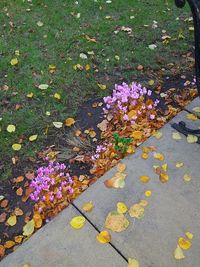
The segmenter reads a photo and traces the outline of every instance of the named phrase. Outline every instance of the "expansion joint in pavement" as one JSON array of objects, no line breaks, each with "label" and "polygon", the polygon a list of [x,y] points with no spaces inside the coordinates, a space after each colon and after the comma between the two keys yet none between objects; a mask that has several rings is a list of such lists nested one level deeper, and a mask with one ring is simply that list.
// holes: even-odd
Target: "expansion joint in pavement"
[{"label": "expansion joint in pavement", "polygon": [[[97,227],[84,213],[73,203],[70,204],[85,218],[94,229],[100,233],[101,232]],[[111,242],[109,242],[110,246],[123,258],[127,263],[128,261],[128,260],[118,248]]]}]

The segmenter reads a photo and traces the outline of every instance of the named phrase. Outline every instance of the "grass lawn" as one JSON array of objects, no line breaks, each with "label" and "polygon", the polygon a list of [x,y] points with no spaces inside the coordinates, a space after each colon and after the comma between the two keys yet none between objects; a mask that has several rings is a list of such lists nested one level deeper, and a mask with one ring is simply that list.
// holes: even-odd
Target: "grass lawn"
[{"label": "grass lawn", "polygon": [[[82,102],[90,98],[109,94],[115,83],[124,80],[129,82],[143,76],[142,80],[156,79],[156,72],[164,68],[163,75],[169,75],[171,62],[178,69],[182,70],[187,69],[188,65],[187,59],[180,56],[192,50],[193,40],[193,32],[189,29],[192,25],[188,6],[181,11],[174,6],[174,1],[120,0],[107,1],[103,0],[81,0],[77,1],[51,0],[0,0],[0,7],[1,12],[0,17],[1,32],[0,47],[0,166],[0,179],[5,179],[10,177],[12,173],[12,157],[17,155],[22,162],[26,157],[33,156],[45,146],[48,135],[55,137],[65,131],[54,127],[52,122],[57,121],[62,122],[68,117],[75,117],[77,109]],[[13,151],[12,143],[22,143],[22,149],[17,152]],[[6,131],[8,124],[15,124],[16,132],[10,133]],[[41,90],[37,87],[41,84],[49,84],[48,90]],[[29,136],[38,134],[37,141],[29,142]],[[10,62],[14,58],[18,58],[18,64],[12,66]],[[144,65],[144,73],[136,69],[138,65]],[[170,35],[169,43],[161,38],[165,35]],[[148,47],[153,43],[157,46],[153,51]],[[107,85],[105,90],[100,89],[98,84]],[[54,97],[60,95],[60,100]]]}]

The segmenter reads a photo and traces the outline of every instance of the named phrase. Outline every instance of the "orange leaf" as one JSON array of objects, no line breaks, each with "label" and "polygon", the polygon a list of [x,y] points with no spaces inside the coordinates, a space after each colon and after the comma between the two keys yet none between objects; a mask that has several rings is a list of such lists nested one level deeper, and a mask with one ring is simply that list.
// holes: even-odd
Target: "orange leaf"
[{"label": "orange leaf", "polygon": [[141,140],[143,135],[143,132],[139,131],[134,131],[131,135],[134,139],[139,140]]},{"label": "orange leaf", "polygon": [[33,219],[35,223],[35,228],[40,228],[42,225],[42,219],[40,214],[38,213],[34,213],[33,218]]},{"label": "orange leaf", "polygon": [[17,236],[15,236],[14,239],[16,243],[21,243],[23,239],[23,236],[21,235]]},{"label": "orange leaf", "polygon": [[5,250],[4,246],[0,245],[0,257],[3,257],[5,254]]},{"label": "orange leaf", "polygon": [[111,235],[106,231],[101,231],[96,237],[97,241],[98,241],[103,244],[108,243],[111,241]]},{"label": "orange leaf", "polygon": [[150,179],[150,177],[148,176],[140,176],[140,181],[144,183],[148,183]]},{"label": "orange leaf", "polygon": [[13,182],[18,183],[23,181],[24,179],[24,177],[23,176],[19,176],[19,177],[13,179]]},{"label": "orange leaf", "polygon": [[112,179],[110,179],[105,181],[104,180],[104,185],[108,188],[112,188],[114,183]]},{"label": "orange leaf", "polygon": [[65,125],[69,127],[72,126],[75,122],[76,121],[72,118],[67,118],[65,121]]}]

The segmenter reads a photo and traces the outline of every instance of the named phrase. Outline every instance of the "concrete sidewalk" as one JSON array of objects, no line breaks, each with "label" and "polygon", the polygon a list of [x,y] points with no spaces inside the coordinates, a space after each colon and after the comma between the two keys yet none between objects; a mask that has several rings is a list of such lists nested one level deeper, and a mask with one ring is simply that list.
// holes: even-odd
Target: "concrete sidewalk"
[{"label": "concrete sidewalk", "polygon": [[[162,128],[163,137],[159,140],[152,137],[136,149],[136,153],[123,160],[127,167],[126,171],[127,175],[125,188],[121,189],[107,189],[103,182],[116,172],[116,167],[110,170],[85,192],[69,207],[62,212],[54,219],[31,237],[28,241],[23,244],[14,252],[8,256],[0,263],[0,267],[19,267],[28,262],[31,267],[87,267],[93,266],[102,267],[119,267],[128,266],[126,261],[129,257],[137,259],[141,267],[200,267],[200,261],[200,148],[200,144],[188,144],[184,135],[180,141],[172,140],[172,132],[176,132],[171,127],[170,123],[184,120],[191,128],[200,127],[200,120],[192,121],[185,118],[187,111],[182,111],[169,123]],[[115,210],[117,202],[124,202],[129,207],[143,199],[148,200],[149,204],[145,209],[145,217],[139,220],[131,218],[128,214],[124,215],[131,223],[125,232],[115,233],[109,230],[112,237],[111,244],[101,244],[96,241],[97,232],[105,229],[105,219],[109,212]],[[193,232],[192,246],[189,250],[184,251],[185,259],[179,261],[175,260],[173,253],[176,247],[178,238],[183,237],[186,231]],[[73,217],[82,213],[82,204],[91,200],[94,204],[93,212],[85,213],[87,220],[86,226],[79,230],[75,230],[70,227],[69,222]],[[151,156],[146,160],[141,159],[141,147],[150,145],[156,146],[158,151],[166,156],[162,163]],[[159,165],[168,163],[169,181],[164,184],[160,182],[158,177],[153,170],[153,165]],[[152,178],[148,184],[142,184],[138,178],[142,175],[147,175]],[[200,102],[197,98],[186,108],[191,112],[193,107],[200,106]],[[186,173],[192,176],[191,182],[185,182],[182,177]],[[152,190],[152,196],[147,199],[144,195],[144,190]],[[185,166],[176,169],[175,162],[183,162]]]}]

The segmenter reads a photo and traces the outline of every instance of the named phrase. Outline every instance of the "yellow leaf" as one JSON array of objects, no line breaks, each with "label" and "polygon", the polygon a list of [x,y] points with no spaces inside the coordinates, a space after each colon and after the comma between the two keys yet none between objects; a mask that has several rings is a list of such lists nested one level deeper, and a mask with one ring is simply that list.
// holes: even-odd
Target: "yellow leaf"
[{"label": "yellow leaf", "polygon": [[103,244],[108,243],[111,241],[111,235],[105,230],[106,231],[101,231],[96,237],[97,241],[98,241]]},{"label": "yellow leaf", "polygon": [[129,145],[126,152],[129,154],[131,154],[135,152],[135,149],[133,145]]},{"label": "yellow leaf", "polygon": [[30,265],[26,263],[27,264],[25,264],[21,267],[30,267]]},{"label": "yellow leaf", "polygon": [[188,250],[191,246],[192,245],[190,241],[189,241],[184,238],[180,237],[178,241],[178,243],[181,249]]},{"label": "yellow leaf", "polygon": [[153,135],[156,139],[160,139],[163,135],[162,132],[158,131],[156,131]]},{"label": "yellow leaf", "polygon": [[139,178],[141,182],[146,183],[148,183],[150,179],[150,177],[148,176],[140,176],[140,178]]},{"label": "yellow leaf", "polygon": [[160,153],[155,153],[154,156],[155,159],[160,160],[161,160],[161,161],[165,159],[164,155]]},{"label": "yellow leaf", "polygon": [[180,260],[180,259],[184,259],[185,257],[182,250],[178,244],[177,247],[174,252],[174,255],[175,259]]},{"label": "yellow leaf", "polygon": [[13,58],[10,62],[11,65],[14,66],[18,64],[18,59],[17,58]]},{"label": "yellow leaf", "polygon": [[140,266],[138,261],[136,259],[128,258],[128,263],[127,267],[139,267]]},{"label": "yellow leaf", "polygon": [[10,125],[7,126],[7,131],[10,133],[15,132],[16,128],[15,125],[10,124]]},{"label": "yellow leaf", "polygon": [[59,93],[55,93],[54,96],[54,98],[60,100],[61,99],[61,95]]},{"label": "yellow leaf", "polygon": [[144,159],[148,159],[149,155],[148,153],[142,153],[141,157]]},{"label": "yellow leaf", "polygon": [[117,205],[117,211],[119,214],[123,214],[127,212],[128,209],[125,203],[121,202],[118,202]]},{"label": "yellow leaf", "polygon": [[195,112],[200,113],[200,107],[194,107],[192,110]]},{"label": "yellow leaf", "polygon": [[69,127],[73,125],[74,123],[75,125],[75,120],[74,119],[69,117],[69,119],[68,117],[65,121],[65,125]]},{"label": "yellow leaf", "polygon": [[40,228],[42,225],[42,218],[40,214],[38,213],[34,213],[33,218],[35,224],[35,228]]},{"label": "yellow leaf", "polygon": [[21,144],[16,144],[18,143],[14,144],[13,143],[12,148],[13,150],[18,151],[21,149]]},{"label": "yellow leaf", "polygon": [[191,144],[194,143],[196,143],[198,141],[198,137],[194,135],[189,134],[187,137],[187,142]]},{"label": "yellow leaf", "polygon": [[7,223],[11,226],[12,226],[16,225],[17,221],[17,219],[15,215],[12,216],[11,216],[7,219]]},{"label": "yellow leaf", "polygon": [[62,128],[63,124],[62,122],[53,122],[53,125],[57,128]]},{"label": "yellow leaf", "polygon": [[166,173],[168,165],[167,164],[163,164],[162,167],[163,171],[165,171]]},{"label": "yellow leaf", "polygon": [[120,172],[124,172],[126,168],[126,165],[123,163],[118,163],[117,166],[117,171]]},{"label": "yellow leaf", "polygon": [[93,211],[92,210],[94,207],[93,203],[92,202],[92,201],[88,202],[87,202],[83,204],[82,209],[87,212]]},{"label": "yellow leaf", "polygon": [[168,174],[164,173],[161,172],[159,177],[161,182],[164,183],[166,183],[169,179],[169,178]]},{"label": "yellow leaf", "polygon": [[17,56],[21,55],[20,54],[19,50],[15,50],[15,55]]},{"label": "yellow leaf", "polygon": [[89,64],[86,64],[85,69],[87,71],[91,69],[89,68],[91,68]]},{"label": "yellow leaf", "polygon": [[132,217],[139,219],[143,218],[144,216],[144,207],[139,204],[134,204],[134,205],[130,207],[129,211],[129,215]]},{"label": "yellow leaf", "polygon": [[32,98],[33,97],[33,93],[31,92],[26,95],[28,98]]},{"label": "yellow leaf", "polygon": [[39,135],[33,135],[29,137],[29,141],[31,141],[31,142],[36,140],[38,136]]},{"label": "yellow leaf", "polygon": [[150,197],[152,194],[153,193],[149,190],[147,190],[146,192],[145,190],[145,195],[146,197]]},{"label": "yellow leaf", "polygon": [[[143,135],[143,132],[141,131],[135,131],[131,134],[131,138],[132,137],[137,140],[141,140]],[[128,115],[129,117],[129,113],[130,113],[129,111]]]},{"label": "yellow leaf", "polygon": [[188,239],[192,239],[193,238],[193,234],[190,232],[186,232],[185,234]]},{"label": "yellow leaf", "polygon": [[82,216],[78,216],[74,217],[70,222],[70,225],[75,229],[80,229],[85,225],[85,221],[86,221],[84,217]]},{"label": "yellow leaf", "polygon": [[5,242],[4,247],[8,249],[13,247],[15,244],[15,242],[10,240]]},{"label": "yellow leaf", "polygon": [[155,83],[154,80],[149,80],[148,84],[151,86]]},{"label": "yellow leaf", "polygon": [[42,27],[43,26],[43,22],[39,21],[38,20],[37,25],[38,27]]},{"label": "yellow leaf", "polygon": [[188,174],[184,174],[183,178],[184,180],[184,181],[188,182],[193,178]]},{"label": "yellow leaf", "polygon": [[177,162],[176,165],[177,168],[180,168],[184,166],[184,163],[182,162]]},{"label": "yellow leaf", "polygon": [[105,225],[106,228],[110,229],[115,232],[121,232],[125,230],[129,226],[129,222],[125,217],[123,214],[120,214],[116,211],[112,211],[114,212],[110,212],[106,218]]},{"label": "yellow leaf", "polygon": [[143,207],[146,207],[148,205],[148,201],[144,200],[141,200],[138,204]]},{"label": "yellow leaf", "polygon": [[27,223],[26,224],[23,228],[23,235],[26,236],[30,236],[34,231],[35,223],[33,218],[32,220],[31,220]]},{"label": "yellow leaf", "polygon": [[99,84],[97,84],[98,86],[101,90],[104,90],[108,87],[106,85],[102,84],[97,83]]},{"label": "yellow leaf", "polygon": [[113,187],[116,188],[124,188],[125,184],[124,178],[116,178],[118,179],[114,180]]},{"label": "yellow leaf", "polygon": [[196,115],[194,114],[190,113],[186,115],[186,118],[190,120],[197,120],[198,119]]},{"label": "yellow leaf", "polygon": [[182,139],[181,135],[177,132],[173,132],[172,134],[172,138],[175,140],[181,140]]}]

